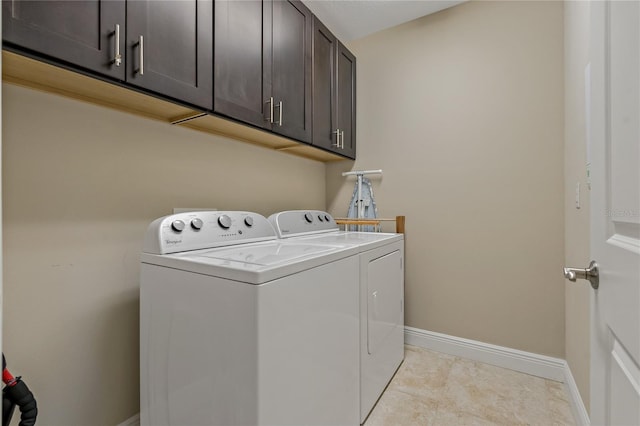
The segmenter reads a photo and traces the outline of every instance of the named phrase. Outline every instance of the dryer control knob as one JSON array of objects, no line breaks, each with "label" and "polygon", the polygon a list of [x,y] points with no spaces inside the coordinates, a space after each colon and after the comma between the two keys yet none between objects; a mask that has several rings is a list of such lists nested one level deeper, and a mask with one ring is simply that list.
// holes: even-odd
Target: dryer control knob
[{"label": "dryer control knob", "polygon": [[308,213],[305,213],[304,217],[306,221],[306,222],[311,223],[313,222],[313,215],[311,213],[307,212]]},{"label": "dryer control knob", "polygon": [[185,227],[185,223],[181,220],[176,220],[172,222],[171,226],[173,230],[179,233],[183,231]]},{"label": "dryer control knob", "polygon": [[318,215],[318,218],[320,222],[323,222],[324,220],[322,215]]},{"label": "dryer control knob", "polygon": [[218,222],[219,226],[225,229],[226,229],[230,228],[231,224],[231,218],[227,215],[222,215],[218,218]]},{"label": "dryer control knob", "polygon": [[196,230],[200,230],[201,229],[203,225],[203,221],[201,219],[197,218],[196,218],[191,221],[191,227]]},{"label": "dryer control knob", "polygon": [[254,221],[252,217],[251,216],[247,216],[244,220],[245,225],[248,227],[252,227],[254,223]]},{"label": "dryer control knob", "polygon": [[324,217],[327,222],[331,221],[330,220],[330,216],[329,215],[325,215]]}]

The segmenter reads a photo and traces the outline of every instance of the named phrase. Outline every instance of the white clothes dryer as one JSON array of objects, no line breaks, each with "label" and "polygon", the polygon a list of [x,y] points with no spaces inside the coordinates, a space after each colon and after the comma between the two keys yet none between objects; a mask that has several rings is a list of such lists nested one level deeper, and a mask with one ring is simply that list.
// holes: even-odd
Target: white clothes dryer
[{"label": "white clothes dryer", "polygon": [[404,359],[404,234],[341,231],[330,214],[322,211],[308,210],[295,210],[273,214],[269,218],[280,238],[293,243],[306,243],[349,246],[357,249],[359,254],[358,279],[360,290],[360,422],[363,423]]},{"label": "white clothes dryer", "polygon": [[290,243],[279,240],[267,219],[258,214],[246,212],[189,212],[160,218],[150,225],[146,234],[141,262],[140,324],[141,425],[359,425],[359,298],[358,277],[359,255],[352,247],[308,242]]}]

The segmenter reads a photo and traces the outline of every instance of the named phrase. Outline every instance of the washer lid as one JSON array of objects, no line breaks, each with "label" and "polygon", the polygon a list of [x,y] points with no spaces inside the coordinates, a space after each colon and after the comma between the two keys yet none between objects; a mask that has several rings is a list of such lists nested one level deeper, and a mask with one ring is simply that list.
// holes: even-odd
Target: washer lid
[{"label": "washer lid", "polygon": [[309,242],[283,242],[276,240],[267,242],[250,244],[244,244],[232,247],[198,250],[189,252],[164,255],[158,255],[143,253],[142,258],[143,263],[152,264],[254,284],[259,284],[319,266],[353,255],[357,254],[358,250],[355,246],[332,244],[316,244]]},{"label": "washer lid", "polygon": [[210,250],[192,257],[206,262],[212,259],[238,263],[255,265],[258,267],[272,267],[294,262],[301,260],[305,258],[318,256],[340,250],[343,246],[337,247],[331,246],[300,243],[296,244],[283,244],[275,242],[273,243],[258,245],[242,245],[226,250]]}]

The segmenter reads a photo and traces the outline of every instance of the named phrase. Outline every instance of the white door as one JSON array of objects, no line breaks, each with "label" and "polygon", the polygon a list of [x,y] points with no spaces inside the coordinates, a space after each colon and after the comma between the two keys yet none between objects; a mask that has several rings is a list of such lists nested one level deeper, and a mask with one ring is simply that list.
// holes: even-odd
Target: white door
[{"label": "white door", "polygon": [[591,154],[592,168],[591,257],[599,263],[600,287],[591,294],[591,420],[593,425],[640,425],[640,124],[640,2],[636,1],[591,2]]}]

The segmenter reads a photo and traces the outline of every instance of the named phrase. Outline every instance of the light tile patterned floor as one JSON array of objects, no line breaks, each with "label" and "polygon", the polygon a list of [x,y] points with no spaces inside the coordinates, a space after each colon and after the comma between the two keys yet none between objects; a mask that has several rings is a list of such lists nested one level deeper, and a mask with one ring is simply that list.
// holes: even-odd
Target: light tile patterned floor
[{"label": "light tile patterned floor", "polygon": [[518,372],[406,345],[405,350],[405,360],[366,421],[365,426],[463,425],[575,425],[564,384]]}]

